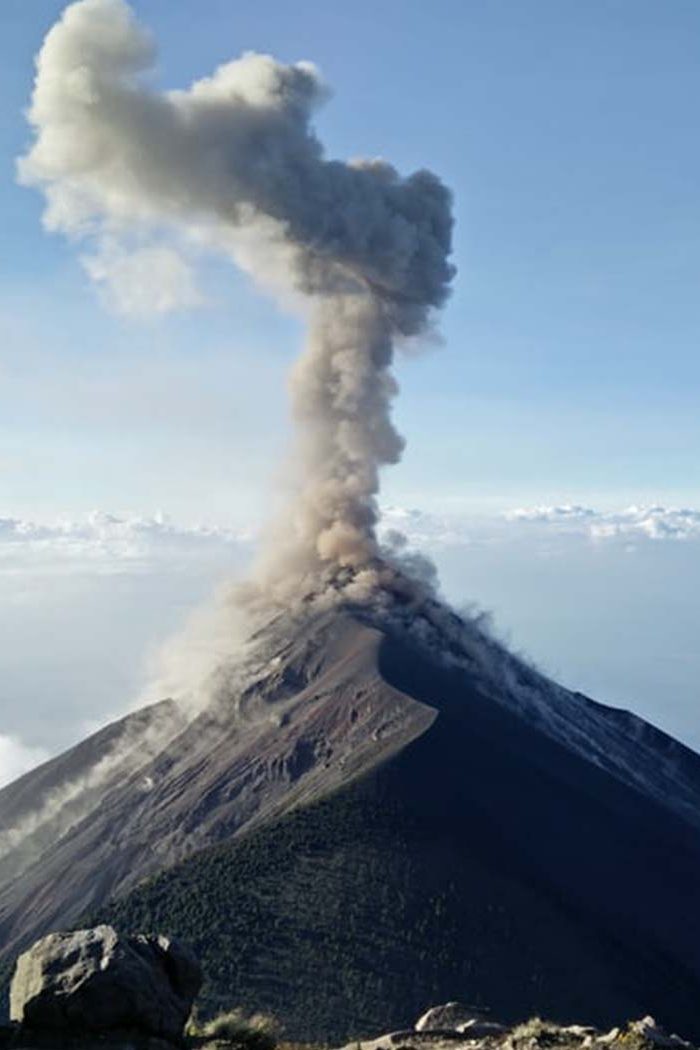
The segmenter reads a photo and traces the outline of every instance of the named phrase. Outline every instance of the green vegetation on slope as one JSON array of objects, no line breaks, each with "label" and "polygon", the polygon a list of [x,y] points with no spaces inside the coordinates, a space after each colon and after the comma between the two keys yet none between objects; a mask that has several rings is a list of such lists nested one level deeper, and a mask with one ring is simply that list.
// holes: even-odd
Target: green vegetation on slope
[{"label": "green vegetation on slope", "polygon": [[[109,922],[126,932],[154,929],[184,938],[201,960],[206,977],[198,1005],[205,1016],[239,1003],[284,1017],[287,1033],[294,1038],[338,1038],[379,1029],[403,1002],[417,994],[422,1005],[438,989],[439,974],[455,965],[453,953],[440,944],[442,920],[449,906],[442,889],[432,894],[422,878],[416,878],[416,860],[409,845],[415,831],[405,813],[378,805],[369,792],[357,789],[293,814],[232,844],[211,850],[154,879],[90,919]],[[433,982],[425,981],[428,970],[436,971]],[[420,989],[413,989],[417,973]]]},{"label": "green vegetation on slope", "polygon": [[[472,702],[468,726],[444,712],[428,731],[383,766],[339,792],[225,844],[198,854],[82,919],[82,925],[109,921],[125,933],[162,931],[189,943],[203,964],[205,981],[199,1006],[204,1018],[239,1006],[283,1019],[287,1039],[336,1043],[410,1025],[427,1006],[452,999],[490,1006],[493,1016],[508,1023],[539,1013],[563,1021],[585,1019],[602,1028],[645,1012],[692,1037],[697,1029],[697,980],[657,942],[654,915],[640,924],[648,899],[657,900],[667,881],[666,868],[656,867],[684,843],[652,805],[640,810],[638,794],[504,715],[500,707]],[[663,923],[685,920],[685,875],[677,881],[682,893],[664,898]],[[692,853],[682,871],[696,861]]]},{"label": "green vegetation on slope", "polygon": [[[581,964],[606,988],[606,972],[575,926],[540,894],[521,882],[512,856],[506,864],[475,812],[465,811],[463,801],[439,782],[431,792],[423,770],[404,755],[399,761],[347,789],[230,843],[199,854],[88,918],[108,922],[125,932],[158,931],[185,939],[202,962],[206,980],[198,1003],[203,1017],[239,1005],[283,1018],[289,1039],[338,1042],[410,1024],[429,1004],[455,998],[490,1006],[501,1019],[514,1021],[554,1004],[586,994]],[[610,1016],[614,1007],[600,993],[600,1013]]]}]

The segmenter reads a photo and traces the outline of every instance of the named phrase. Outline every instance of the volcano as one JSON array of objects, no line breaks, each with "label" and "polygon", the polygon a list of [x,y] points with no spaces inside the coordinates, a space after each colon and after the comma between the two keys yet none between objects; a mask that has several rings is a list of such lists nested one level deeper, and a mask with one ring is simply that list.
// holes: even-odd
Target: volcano
[{"label": "volcano", "polygon": [[488,1007],[498,1019],[513,1020],[534,1014],[606,1024],[648,1012],[690,1038],[700,1036],[700,757],[632,714],[599,704],[550,682],[487,635],[429,598],[418,608],[371,609],[343,601],[284,613],[257,630],[244,676],[226,685],[209,707],[188,722],[169,701],[131,715],[0,791],[0,826],[5,847],[0,872],[0,944],[6,961],[44,932],[104,919],[125,930],[155,929],[185,938],[202,957],[206,971],[205,1010],[240,1003],[284,1017],[290,1038],[342,1039],[406,1024],[427,1002],[458,998]]},{"label": "volcano", "polygon": [[387,160],[328,158],[313,123],[330,92],[315,65],[247,52],[184,89],[161,91],[154,41],[124,0],[75,0],[50,30],[38,55],[29,118],[33,139],[17,170],[22,181],[45,194],[45,227],[87,245],[85,269],[118,306],[139,286],[139,304],[160,309],[152,260],[166,254],[169,272],[184,275],[174,306],[189,306],[190,256],[205,252],[234,262],[283,303],[303,304],[308,336],[289,383],[297,440],[288,471],[291,497],[250,580],[251,635],[240,662],[223,661],[212,694],[194,717],[183,712],[180,695],[130,715],[0,792],[0,951],[8,969],[17,953],[48,930],[108,920],[124,931],[158,930],[190,941],[205,967],[204,1010],[240,1005],[277,1014],[291,1039],[343,1040],[410,1023],[431,1002],[458,999],[488,1008],[503,1022],[536,1014],[603,1025],[652,1011],[660,1022],[700,1041],[700,758],[643,721],[559,687],[439,602],[424,561],[397,534],[381,539],[378,496],[381,470],[401,458],[404,442],[393,424],[394,354],[430,339],[454,278],[452,193],[429,168],[402,175]]}]

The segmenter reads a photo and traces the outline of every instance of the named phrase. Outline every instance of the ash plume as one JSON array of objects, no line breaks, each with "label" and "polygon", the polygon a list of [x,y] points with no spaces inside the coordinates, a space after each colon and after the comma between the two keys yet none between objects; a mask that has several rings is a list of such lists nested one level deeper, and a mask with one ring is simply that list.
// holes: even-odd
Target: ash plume
[{"label": "ash plume", "polygon": [[100,283],[112,283],[113,301],[133,301],[134,273],[143,272],[138,260],[166,251],[171,287],[157,296],[158,309],[168,309],[181,293],[189,306],[199,298],[187,268],[187,255],[203,248],[223,252],[281,297],[302,300],[308,317],[308,343],[292,374],[293,413],[299,429],[298,477],[295,500],[260,565],[253,590],[280,598],[341,580],[359,597],[402,575],[380,548],[375,533],[380,468],[399,460],[404,443],[391,422],[390,407],[397,388],[391,369],[396,344],[429,331],[433,311],[444,303],[453,273],[450,261],[452,222],[450,193],[435,175],[423,170],[402,178],[385,160],[328,160],[310,122],[329,92],[312,64],[285,65],[266,55],[247,53],[184,90],[158,92],[148,84],[155,61],[155,46],[123,0],[80,0],[70,5],[48,34],[40,52],[29,118],[36,137],[18,167],[20,181],[44,190],[46,228],[91,245],[85,268]]}]

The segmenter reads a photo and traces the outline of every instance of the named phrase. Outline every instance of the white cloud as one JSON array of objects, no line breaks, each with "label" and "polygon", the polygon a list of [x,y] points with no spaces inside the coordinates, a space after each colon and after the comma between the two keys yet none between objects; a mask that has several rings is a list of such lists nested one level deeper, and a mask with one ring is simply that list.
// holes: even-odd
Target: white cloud
[{"label": "white cloud", "polygon": [[0,573],[27,570],[40,571],[79,568],[98,572],[111,571],[139,571],[171,564],[174,568],[179,564],[191,565],[201,560],[226,559],[228,554],[247,548],[253,536],[252,530],[238,530],[201,524],[175,525],[162,515],[151,517],[120,517],[102,512],[95,512],[83,519],[65,519],[43,524],[17,518],[0,518]]},{"label": "white cloud", "polygon": [[499,518],[457,514],[438,514],[395,506],[383,508],[379,534],[399,530],[412,546],[430,549],[477,544],[556,537],[575,541],[635,540],[672,541],[700,539],[700,509],[665,507],[661,505],[635,506],[613,511],[600,511],[582,504],[562,503],[563,504],[523,506],[506,511]]},{"label": "white cloud", "polygon": [[617,511],[597,511],[588,507],[567,504],[559,506],[539,506],[531,508],[519,508],[505,513],[504,518],[510,523],[529,522],[580,532],[596,540],[625,539],[676,540],[691,540],[700,539],[700,509],[665,507],[661,505],[633,506]]},{"label": "white cloud", "polygon": [[649,507],[631,507],[620,513],[601,516],[601,520],[591,525],[590,534],[597,539],[604,539],[614,537],[644,537],[654,540],[687,540],[700,539],[700,510],[685,508],[666,508],[659,505]]},{"label": "white cloud", "polygon": [[[98,511],[84,517],[41,522],[12,517],[0,518],[0,574],[23,572],[41,573],[70,572],[118,573],[173,572],[220,565],[223,569],[233,559],[248,558],[253,549],[257,530],[202,524],[177,524],[160,514],[153,516],[120,516]],[[515,508],[497,517],[478,517],[466,514],[435,513],[393,505],[382,509],[379,531],[381,539],[390,539],[392,533],[401,532],[411,547],[428,551],[516,541],[528,542],[533,537],[607,541],[617,540],[687,541],[700,539],[700,510],[653,505],[606,512],[575,504]]]},{"label": "white cloud", "polygon": [[586,521],[596,517],[596,513],[592,508],[575,504],[563,504],[554,506],[538,506],[530,508],[518,508],[506,512],[504,516],[508,521],[526,521],[546,523],[563,523]]},{"label": "white cloud", "polygon": [[14,780],[47,759],[48,755],[43,749],[27,746],[15,738],[0,734],[0,788]]}]

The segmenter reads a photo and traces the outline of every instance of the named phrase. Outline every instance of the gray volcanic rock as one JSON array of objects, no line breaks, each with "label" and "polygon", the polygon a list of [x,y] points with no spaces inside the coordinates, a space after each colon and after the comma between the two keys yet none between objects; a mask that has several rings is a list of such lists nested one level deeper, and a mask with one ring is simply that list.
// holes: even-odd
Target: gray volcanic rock
[{"label": "gray volcanic rock", "polygon": [[100,926],[93,929],[51,934],[36,943],[18,959],[10,993],[10,1018],[31,1030],[56,1032],[109,1032],[114,1030],[137,1031],[149,1035],[175,1040],[180,1039],[201,983],[201,972],[197,963],[183,946],[163,936],[144,936],[120,937],[111,926]]},{"label": "gray volcanic rock", "polygon": [[628,1036],[634,1036],[648,1044],[668,1050],[675,1047],[691,1047],[690,1043],[673,1034],[668,1034],[663,1028],[658,1025],[653,1017],[647,1016],[628,1025]]},{"label": "gray volcanic rock", "polygon": [[[450,1028],[395,1031],[379,1037],[350,1044],[342,1050],[657,1050],[693,1050],[692,1044],[673,1034],[668,1034],[651,1016],[613,1029],[607,1033],[587,1025],[562,1025],[535,1018],[517,1025],[507,1026],[494,1022],[484,1023],[484,1031],[476,1032],[483,1022],[477,1021],[464,1032]],[[437,1017],[441,1010],[448,1010],[444,1017],[449,1018],[451,1007],[459,1007],[458,1003],[434,1008]]]},{"label": "gray volcanic rock", "polygon": [[415,1025],[415,1031],[420,1032],[424,1031],[447,1030],[458,1031],[461,1025],[470,1024],[484,1016],[484,1012],[474,1007],[467,1006],[458,1002],[453,1001],[443,1005],[432,1007],[419,1018]]}]

